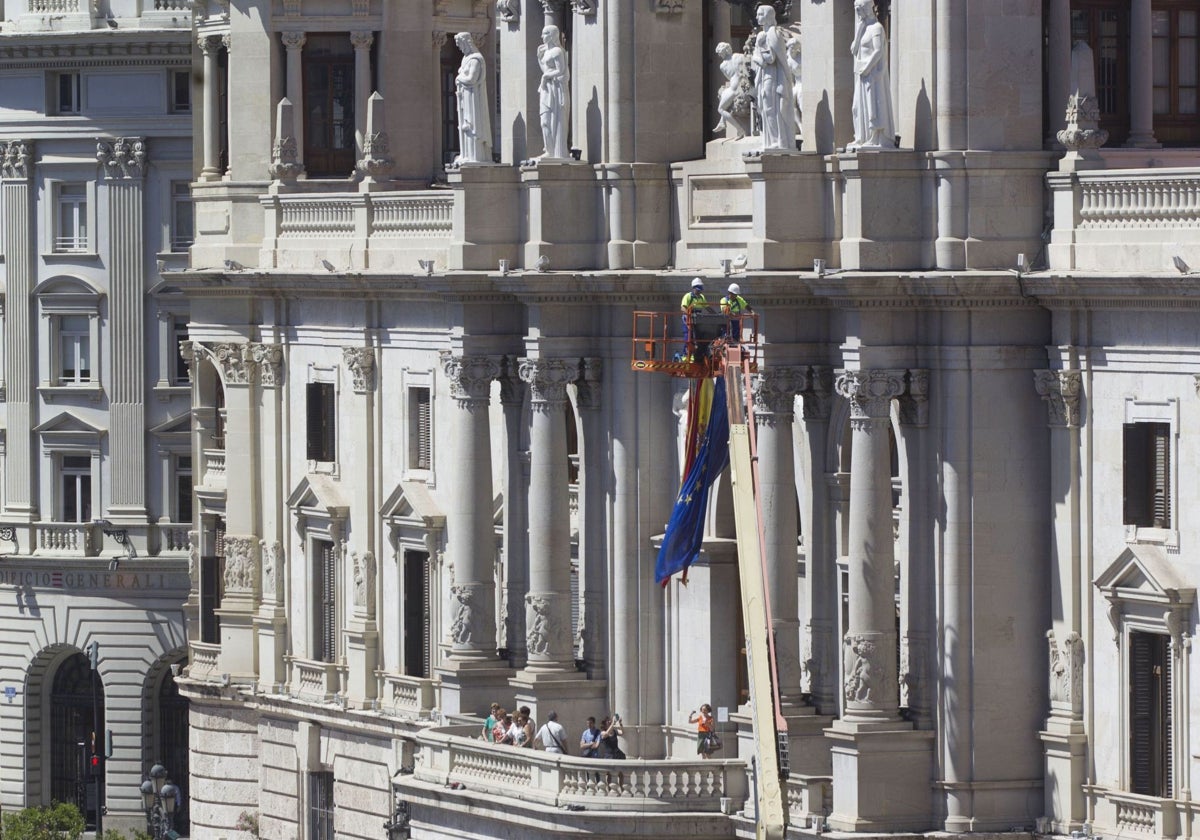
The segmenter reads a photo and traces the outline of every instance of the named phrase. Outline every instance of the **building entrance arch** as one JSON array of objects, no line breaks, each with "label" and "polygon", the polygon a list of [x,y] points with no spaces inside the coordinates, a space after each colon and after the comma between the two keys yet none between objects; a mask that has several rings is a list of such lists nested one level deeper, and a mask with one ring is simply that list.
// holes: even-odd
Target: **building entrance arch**
[{"label": "building entrance arch", "polygon": [[95,828],[103,791],[104,753],[104,698],[101,680],[82,653],[74,653],[63,660],[54,671],[49,694],[50,740],[50,800],[77,804],[90,830]]}]

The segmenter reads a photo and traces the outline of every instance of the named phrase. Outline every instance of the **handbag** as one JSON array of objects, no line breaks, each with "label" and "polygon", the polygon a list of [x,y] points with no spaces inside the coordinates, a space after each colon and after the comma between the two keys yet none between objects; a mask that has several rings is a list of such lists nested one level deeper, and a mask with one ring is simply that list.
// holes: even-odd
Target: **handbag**
[{"label": "handbag", "polygon": [[705,736],[705,752],[710,753],[718,751],[723,748],[723,743],[719,735],[715,733],[710,733]]}]

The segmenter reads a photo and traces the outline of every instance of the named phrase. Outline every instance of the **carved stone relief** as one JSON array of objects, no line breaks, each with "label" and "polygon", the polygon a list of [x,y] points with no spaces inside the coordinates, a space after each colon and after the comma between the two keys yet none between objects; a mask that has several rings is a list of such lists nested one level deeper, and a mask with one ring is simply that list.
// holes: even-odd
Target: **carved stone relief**
[{"label": "carved stone relief", "polygon": [[854,421],[883,419],[889,417],[891,400],[905,393],[905,371],[897,370],[871,369],[871,370],[846,371],[838,376],[835,385],[837,392],[848,400],[850,404],[852,426]]},{"label": "carved stone relief", "polygon": [[226,555],[224,580],[227,591],[254,592],[259,567],[258,556],[260,541],[253,537],[227,536],[225,542]]},{"label": "carved stone relief", "polygon": [[14,140],[0,145],[0,175],[8,179],[26,179],[32,176],[34,147],[32,141]]},{"label": "carved stone relief", "polygon": [[520,20],[521,12],[520,0],[497,0],[496,8],[498,19],[504,22],[513,25],[519,24]]},{"label": "carved stone relief", "polygon": [[828,421],[831,415],[832,403],[834,392],[834,380],[832,367],[827,366],[810,366],[806,387],[801,391],[804,417],[805,421]]},{"label": "carved stone relief", "polygon": [[519,373],[521,380],[530,386],[533,411],[557,410],[566,400],[566,385],[576,379],[578,372],[577,367],[561,359],[521,359],[519,365]]},{"label": "carved stone relief", "polygon": [[546,656],[551,653],[552,639],[559,635],[561,631],[552,613],[550,597],[529,593],[526,599],[527,653],[534,656]]},{"label": "carved stone relief", "polygon": [[360,554],[356,552],[351,553],[353,576],[353,586],[354,607],[366,611],[368,615],[373,613],[376,566],[374,554],[368,550]]},{"label": "carved stone relief", "polygon": [[470,645],[479,634],[478,622],[481,605],[477,603],[480,589],[477,585],[466,584],[452,586],[451,590],[454,600],[454,611],[450,629],[450,637],[453,644],[460,646]]},{"label": "carved stone relief", "polygon": [[1048,423],[1052,427],[1078,427],[1080,422],[1080,400],[1082,392],[1082,377],[1080,371],[1062,370],[1039,370],[1034,372],[1036,392],[1046,401],[1049,417]]},{"label": "carved stone relief", "polygon": [[601,380],[603,372],[603,360],[595,357],[589,357],[582,360],[580,370],[580,376],[577,382],[579,408],[586,410],[599,409],[601,404]]},{"label": "carved stone relief", "polygon": [[374,349],[369,347],[344,347],[343,352],[344,364],[351,373],[353,390],[357,393],[365,393],[374,389],[375,373],[375,356]]},{"label": "carved stone relief", "polygon": [[910,369],[908,373],[908,379],[906,392],[898,398],[900,424],[921,427],[927,426],[929,421],[929,371],[922,369]]},{"label": "carved stone relief", "polygon": [[770,368],[754,377],[752,387],[756,419],[762,422],[774,423],[776,419],[790,422],[794,415],[795,396],[805,389],[808,377],[806,368],[781,366]]},{"label": "carved stone relief", "polygon": [[878,646],[872,638],[864,635],[848,635],[845,640],[846,650],[844,696],[847,703],[870,703],[878,700],[880,687],[878,683],[883,670],[879,658],[880,654]]},{"label": "carved stone relief", "polygon": [[1046,633],[1049,656],[1049,685],[1051,702],[1070,706],[1073,711],[1082,711],[1083,665],[1083,642],[1078,633],[1070,632],[1060,643],[1056,638],[1055,631],[1051,630]]},{"label": "carved stone relief", "polygon": [[262,553],[262,591],[265,596],[274,596],[278,589],[278,580],[281,569],[281,559],[282,545],[277,541],[269,543],[261,540],[260,545]]},{"label": "carved stone relief", "polygon": [[464,402],[477,402],[486,403],[490,400],[491,382],[501,376],[501,364],[497,358],[488,356],[455,356],[445,353],[442,357],[442,367],[450,385],[451,395],[457,400]]},{"label": "carved stone relief", "polygon": [[97,140],[96,158],[103,166],[107,179],[134,179],[144,177],[148,157],[145,139],[140,137],[123,138],[111,140]]},{"label": "carved stone relief", "polygon": [[282,346],[277,344],[255,343],[246,344],[246,358],[258,369],[261,384],[266,387],[274,387],[280,384],[282,367]]}]

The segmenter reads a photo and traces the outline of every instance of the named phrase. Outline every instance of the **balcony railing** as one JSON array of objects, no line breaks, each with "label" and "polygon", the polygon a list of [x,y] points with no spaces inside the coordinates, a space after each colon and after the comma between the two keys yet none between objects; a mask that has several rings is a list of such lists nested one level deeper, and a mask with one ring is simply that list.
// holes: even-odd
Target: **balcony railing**
[{"label": "balcony railing", "polygon": [[74,14],[90,12],[90,0],[29,0],[29,11],[33,14]]},{"label": "balcony railing", "polygon": [[94,527],[89,523],[37,523],[35,527],[36,543],[36,552],[40,554],[51,554],[83,557],[95,555],[96,547],[93,537]]},{"label": "balcony railing", "polygon": [[224,449],[203,449],[204,464],[203,487],[218,489],[226,489],[226,454]]},{"label": "balcony railing", "polygon": [[159,525],[160,539],[160,553],[181,553],[186,552],[190,549],[189,536],[190,524],[165,524]]},{"label": "balcony railing", "polygon": [[204,680],[216,677],[218,673],[218,662],[221,648],[219,644],[204,643],[193,641],[190,645],[190,663],[188,667],[188,675],[190,679]]},{"label": "balcony railing", "polygon": [[477,731],[474,726],[431,729],[419,734],[423,759],[415,769],[416,780],[439,787],[458,783],[477,794],[530,802],[557,809],[651,813],[716,813],[741,808],[748,792],[746,765],[738,760],[610,760],[590,759],[508,747],[466,737],[466,731]]},{"label": "balcony railing", "polygon": [[1181,169],[1155,172],[1140,170],[1086,172],[1078,174],[1081,195],[1080,216],[1080,229],[1172,228],[1194,226],[1200,218],[1200,170]]},{"label": "balcony railing", "polygon": [[288,659],[290,670],[289,682],[291,693],[298,699],[321,703],[331,702],[341,691],[341,677],[346,668],[338,664],[313,661],[293,657]]},{"label": "balcony railing", "polygon": [[436,702],[435,682],[430,679],[377,671],[379,686],[380,709],[386,714],[419,718],[428,718]]}]

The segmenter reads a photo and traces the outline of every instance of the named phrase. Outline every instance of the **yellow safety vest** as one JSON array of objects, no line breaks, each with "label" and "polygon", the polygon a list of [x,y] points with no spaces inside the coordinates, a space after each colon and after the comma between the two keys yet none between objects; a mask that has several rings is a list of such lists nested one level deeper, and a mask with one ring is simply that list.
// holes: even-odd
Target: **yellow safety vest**
[{"label": "yellow safety vest", "polygon": [[708,306],[706,298],[703,293],[697,293],[690,291],[683,296],[681,303],[681,309],[688,313],[694,309],[702,309]]},{"label": "yellow safety vest", "polygon": [[723,297],[720,302],[722,310],[732,315],[739,315],[746,311],[749,306],[745,299],[738,295],[731,297]]}]

